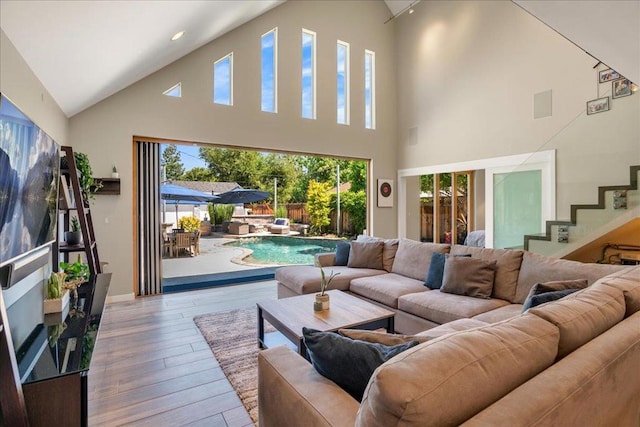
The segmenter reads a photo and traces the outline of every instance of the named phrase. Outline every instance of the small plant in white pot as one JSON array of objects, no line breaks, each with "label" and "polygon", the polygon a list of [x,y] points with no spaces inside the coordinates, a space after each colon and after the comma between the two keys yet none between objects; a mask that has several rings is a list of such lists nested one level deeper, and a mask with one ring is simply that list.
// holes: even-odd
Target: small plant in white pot
[{"label": "small plant in white pot", "polygon": [[114,178],[119,178],[119,173],[115,164],[114,166],[113,164],[111,177]]},{"label": "small plant in white pot", "polygon": [[67,274],[60,272],[59,273],[53,272],[47,281],[46,288],[46,294],[47,298],[44,301],[44,314],[62,312],[69,301],[69,290],[62,288]]},{"label": "small plant in white pot", "polygon": [[330,305],[330,300],[329,296],[326,292],[331,282],[339,273],[331,272],[328,278],[322,268],[320,268],[321,276],[320,293],[316,294],[315,298],[314,307],[314,311],[320,311],[324,310],[329,309]]}]

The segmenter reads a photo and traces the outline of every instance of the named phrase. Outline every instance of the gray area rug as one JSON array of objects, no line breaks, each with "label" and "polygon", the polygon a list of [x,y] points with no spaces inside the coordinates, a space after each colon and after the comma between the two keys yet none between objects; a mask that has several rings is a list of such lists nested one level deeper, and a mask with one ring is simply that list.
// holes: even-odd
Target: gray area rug
[{"label": "gray area rug", "polygon": [[[258,384],[257,361],[258,348],[257,343],[257,309],[252,308],[213,313],[194,317],[194,321],[207,342],[225,375],[234,388],[254,423],[258,425],[258,407],[257,390]],[[265,332],[271,332],[276,330],[265,321]]]}]

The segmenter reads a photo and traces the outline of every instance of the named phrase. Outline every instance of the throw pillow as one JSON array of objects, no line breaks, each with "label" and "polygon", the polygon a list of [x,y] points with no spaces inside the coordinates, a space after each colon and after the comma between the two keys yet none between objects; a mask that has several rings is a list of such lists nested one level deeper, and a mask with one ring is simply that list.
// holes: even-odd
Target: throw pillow
[{"label": "throw pillow", "polygon": [[579,291],[581,289],[563,289],[565,290],[546,292],[539,294],[533,296],[524,303],[522,311],[523,313],[530,308],[549,302],[558,300],[572,293]]},{"label": "throw pillow", "polygon": [[377,269],[381,270],[383,266],[382,262],[384,245],[383,241],[371,242],[361,242],[353,241],[351,245],[347,266],[353,268],[364,268]]},{"label": "throw pillow", "polygon": [[487,299],[490,298],[492,292],[496,268],[496,261],[486,261],[478,258],[460,257],[447,257],[445,261],[442,286],[439,290],[442,292]]},{"label": "throw pillow", "polygon": [[279,218],[275,220],[274,224],[277,225],[286,225],[286,220],[282,218]]},{"label": "throw pillow", "polygon": [[[431,257],[429,268],[425,282],[425,286],[433,290],[441,288],[443,279],[445,259],[449,255],[444,253],[434,252]],[[471,257],[471,254],[464,254],[460,255],[456,255],[454,256],[467,257]]]},{"label": "throw pillow", "polygon": [[336,266],[347,266],[349,257],[350,251],[351,246],[349,242],[338,242],[336,246],[336,254],[334,264]]},{"label": "throw pillow", "polygon": [[[575,280],[553,281],[542,283],[536,283],[531,289],[522,307],[522,313],[534,306],[531,301],[534,296],[546,293],[567,290],[578,290],[586,288],[588,285],[588,279],[579,279]],[[542,301],[542,299],[536,299],[537,305],[547,301]],[[565,294],[555,299],[558,299],[569,294]]]},{"label": "throw pillow", "polygon": [[357,400],[361,401],[365,390],[371,376],[377,367],[398,354],[418,344],[418,342],[414,341],[394,346],[389,346],[350,339],[333,332],[324,332],[303,327],[304,342],[307,348],[309,357],[315,369],[322,375],[334,382]]},{"label": "throw pillow", "polygon": [[392,346],[409,342],[416,341],[419,343],[425,342],[431,339],[430,337],[417,335],[408,335],[388,333],[383,330],[377,330],[373,331],[369,330],[353,329],[339,329],[337,333],[353,340],[367,341],[366,342],[382,344],[388,346]]}]

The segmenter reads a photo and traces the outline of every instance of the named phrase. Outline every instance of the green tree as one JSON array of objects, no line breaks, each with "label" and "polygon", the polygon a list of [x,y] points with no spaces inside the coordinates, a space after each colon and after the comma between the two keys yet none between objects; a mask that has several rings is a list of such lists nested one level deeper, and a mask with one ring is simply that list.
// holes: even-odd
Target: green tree
[{"label": "green tree", "polygon": [[195,181],[212,181],[212,175],[208,168],[202,167],[194,167],[183,174],[181,178],[182,180]]},{"label": "green tree", "polygon": [[246,188],[260,188],[261,179],[264,174],[264,156],[260,153],[256,151],[249,151],[235,150],[223,148],[209,148],[201,147],[199,156],[205,161],[212,177],[212,180],[220,182],[236,182]]},{"label": "green tree", "polygon": [[356,160],[348,162],[346,174],[346,178],[351,184],[350,191],[355,192],[361,191],[366,191],[367,181],[367,163],[364,161],[354,161]]},{"label": "green tree", "polygon": [[180,154],[177,149],[176,145],[167,145],[162,154],[162,165],[165,169],[166,178],[170,180],[177,180],[181,178],[184,172],[184,169]]},{"label": "green tree", "polygon": [[264,159],[264,168],[261,180],[261,185],[260,189],[273,193],[274,180],[277,179],[277,189],[278,203],[281,204],[291,202],[295,186],[300,177],[302,172],[300,167],[294,160],[294,156],[279,154],[267,154]]},{"label": "green tree", "polygon": [[353,227],[354,234],[361,234],[366,227],[366,194],[364,190],[360,190],[355,192],[349,191],[341,194],[341,206],[343,210],[349,214],[349,218]]},{"label": "green tree", "polygon": [[307,204],[307,209],[310,219],[312,232],[322,233],[324,227],[330,224],[330,220],[329,216],[331,211],[330,203],[331,199],[329,192],[330,187],[327,183],[323,183],[312,180],[308,183]]}]

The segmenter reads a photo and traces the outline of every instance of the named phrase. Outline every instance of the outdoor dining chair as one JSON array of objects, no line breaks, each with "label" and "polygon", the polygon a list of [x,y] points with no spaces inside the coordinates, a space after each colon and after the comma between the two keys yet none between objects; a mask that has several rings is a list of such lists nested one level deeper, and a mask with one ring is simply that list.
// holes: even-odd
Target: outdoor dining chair
[{"label": "outdoor dining chair", "polygon": [[181,250],[187,251],[187,250],[191,251],[192,239],[193,233],[178,232],[180,233],[175,233],[175,241],[173,246],[174,252],[174,256],[179,256]]}]

